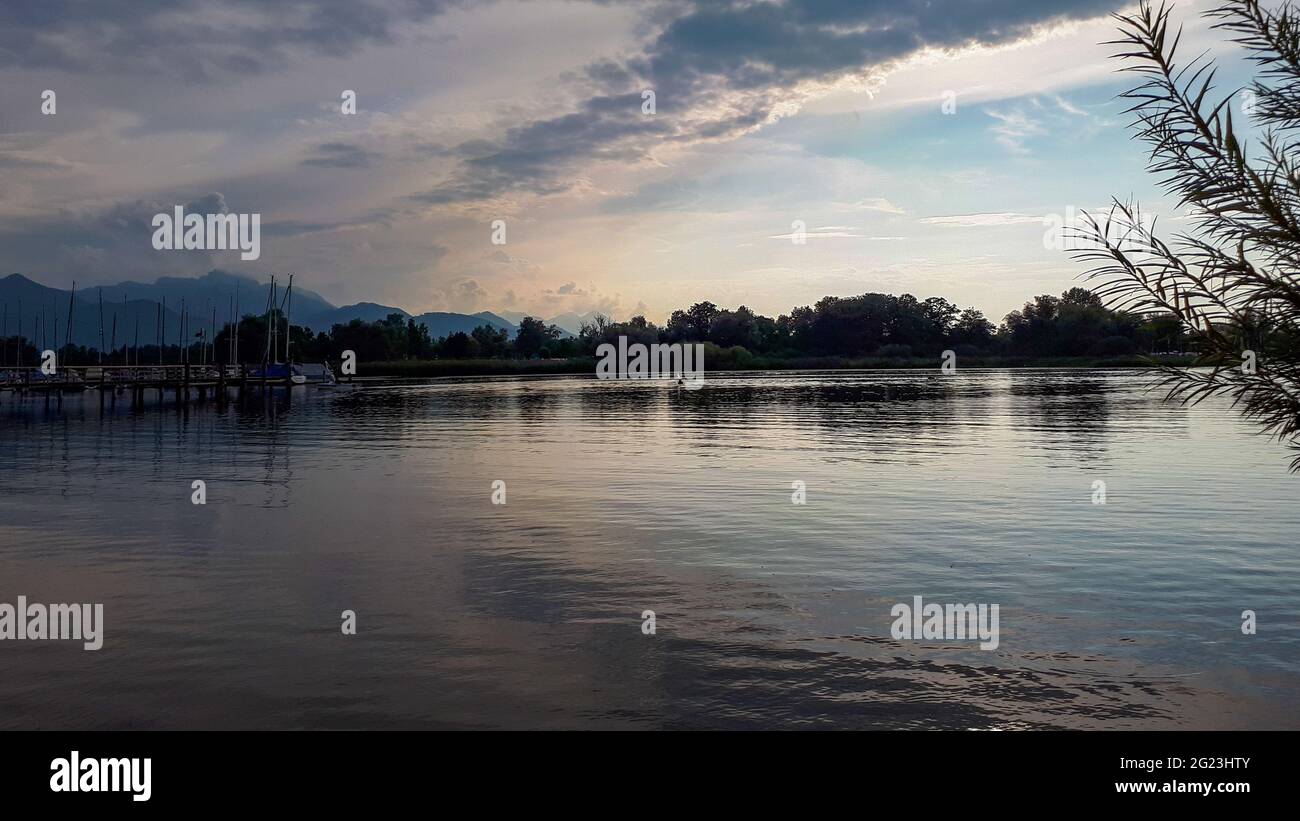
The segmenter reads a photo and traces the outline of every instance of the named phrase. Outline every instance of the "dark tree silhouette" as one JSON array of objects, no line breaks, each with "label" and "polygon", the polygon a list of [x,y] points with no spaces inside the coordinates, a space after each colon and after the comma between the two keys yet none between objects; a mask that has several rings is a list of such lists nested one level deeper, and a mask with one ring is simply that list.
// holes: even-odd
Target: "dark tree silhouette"
[{"label": "dark tree silhouette", "polygon": [[560,332],[554,325],[548,326],[541,320],[526,316],[520,320],[514,344],[517,352],[524,357],[532,357],[540,354],[541,350],[559,338]]}]

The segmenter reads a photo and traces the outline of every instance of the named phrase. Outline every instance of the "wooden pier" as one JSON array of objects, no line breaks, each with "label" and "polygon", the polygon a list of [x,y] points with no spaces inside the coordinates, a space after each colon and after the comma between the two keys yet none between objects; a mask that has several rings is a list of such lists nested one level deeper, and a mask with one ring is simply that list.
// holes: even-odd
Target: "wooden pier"
[{"label": "wooden pier", "polygon": [[130,393],[133,401],[143,402],[147,391],[157,391],[160,400],[170,391],[179,402],[204,401],[210,396],[224,402],[231,388],[241,392],[279,387],[293,387],[289,378],[261,376],[259,366],[237,365],[201,365],[187,364],[124,366],[59,366],[54,374],[43,373],[40,367],[18,367],[0,368],[0,391],[11,391],[21,394],[61,395],[70,392],[97,390],[102,395]]}]

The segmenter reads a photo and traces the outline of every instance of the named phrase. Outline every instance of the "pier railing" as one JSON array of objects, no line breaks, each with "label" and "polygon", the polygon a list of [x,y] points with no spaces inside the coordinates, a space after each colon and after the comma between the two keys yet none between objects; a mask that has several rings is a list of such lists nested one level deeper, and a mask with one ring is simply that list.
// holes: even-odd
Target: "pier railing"
[{"label": "pier railing", "polygon": [[143,385],[174,386],[204,383],[237,383],[243,381],[262,381],[249,366],[221,364],[191,364],[150,365],[61,365],[51,374],[44,373],[39,366],[0,367],[0,385],[8,386],[73,385]]}]

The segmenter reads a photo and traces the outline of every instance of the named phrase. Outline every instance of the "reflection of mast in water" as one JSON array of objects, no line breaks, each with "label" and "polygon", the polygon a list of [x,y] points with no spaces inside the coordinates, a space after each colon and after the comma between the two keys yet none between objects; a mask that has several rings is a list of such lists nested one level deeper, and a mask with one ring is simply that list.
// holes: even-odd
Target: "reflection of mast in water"
[{"label": "reflection of mast in water", "polygon": [[[291,444],[287,437],[281,442],[277,427],[271,427],[271,440],[267,443],[263,484],[267,488],[262,507],[267,508],[288,508],[290,504],[291,488],[293,473],[290,462],[291,454]],[[277,410],[277,402],[273,399],[268,405],[267,412],[272,423],[276,420]],[[277,450],[282,453],[282,463],[279,468],[280,478],[277,478]],[[275,488],[281,488],[283,492],[276,498]],[[292,391],[285,390],[286,404]]]}]

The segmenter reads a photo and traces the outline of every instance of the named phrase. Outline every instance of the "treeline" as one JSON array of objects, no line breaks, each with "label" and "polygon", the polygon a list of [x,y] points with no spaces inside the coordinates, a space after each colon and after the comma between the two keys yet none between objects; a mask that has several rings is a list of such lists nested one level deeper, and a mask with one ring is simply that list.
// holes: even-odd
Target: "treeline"
[{"label": "treeline", "polygon": [[426,326],[394,312],[383,320],[372,322],[357,320],[333,326],[329,332],[321,332],[312,338],[303,328],[294,328],[293,350],[297,352],[296,357],[306,361],[338,359],[345,350],[354,350],[359,360],[369,362],[414,359],[491,359],[567,357],[581,355],[573,339],[563,339],[564,332],[530,316],[522,319],[513,338],[508,330],[487,324],[477,327],[470,333],[458,332],[442,338],[432,339]]},{"label": "treeline", "polygon": [[731,311],[705,301],[674,312],[662,329],[638,316],[624,323],[597,322],[583,328],[578,341],[584,353],[591,353],[599,343],[615,341],[622,334],[637,342],[702,342],[770,358],[851,357],[933,357],[948,349],[962,355],[1003,356],[1038,358],[1094,356],[1099,357],[1182,351],[1186,342],[1181,325],[1171,318],[1145,317],[1108,310],[1098,296],[1083,288],[1071,288],[1058,297],[1043,294],[1010,314],[996,327],[977,308],[961,308],[940,296],[919,300],[913,296],[870,293],[854,297],[826,297],[810,307],[800,307],[775,319],[757,314],[743,306]]},{"label": "treeline", "polygon": [[593,356],[599,345],[626,336],[630,343],[704,343],[731,351],[732,360],[749,355],[771,358],[806,359],[812,357],[933,357],[948,349],[963,355],[1029,357],[1107,357],[1182,351],[1187,344],[1181,325],[1170,317],[1147,317],[1108,310],[1098,296],[1083,288],[1071,288],[1059,296],[1039,295],[995,326],[977,308],[961,308],[940,296],[919,300],[913,296],[870,293],[854,297],[830,297],[771,319],[742,306],[730,311],[705,301],[674,312],[662,327],[638,315],[625,322],[613,322],[599,315],[574,338],[532,317],[523,319],[514,340],[503,330],[483,325],[470,334],[460,333],[430,341],[424,328],[395,314],[383,322],[336,325],[329,334],[319,334],[310,350],[329,358],[349,348],[368,361],[410,359],[462,359],[565,358]]},{"label": "treeline", "polygon": [[[289,328],[291,357],[297,361],[338,361],[344,350],[353,350],[361,361],[571,358],[593,356],[598,345],[626,336],[630,342],[655,343],[699,342],[727,351],[734,362],[751,355],[772,359],[805,359],[821,357],[933,357],[948,349],[961,355],[1040,358],[1067,357],[1107,357],[1183,351],[1190,344],[1180,323],[1172,317],[1129,314],[1108,309],[1096,295],[1083,288],[1071,288],[1059,296],[1039,295],[995,326],[976,308],[962,308],[943,298],[869,293],[853,297],[829,297],[771,319],[742,306],[731,311],[706,301],[673,312],[662,328],[638,315],[625,322],[613,322],[599,315],[575,337],[532,317],[523,318],[513,339],[507,330],[488,325],[433,340],[425,326],[396,312],[375,323],[355,320],[315,334],[299,325]],[[205,331],[187,346],[145,347],[138,353],[141,364],[184,361],[259,362],[267,355],[270,322],[277,323],[277,348],[283,359],[284,319],[274,312],[270,321],[266,316],[244,316],[239,323],[236,355],[228,323],[209,340]],[[59,356],[67,364],[89,364],[99,360],[96,350],[69,346]],[[104,364],[136,362],[136,353],[128,346],[106,354]],[[35,365],[36,349],[23,344],[23,361]],[[12,365],[17,339],[5,343],[11,354],[3,362]]]}]

